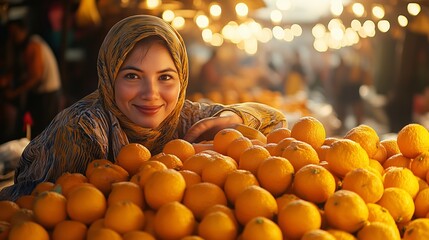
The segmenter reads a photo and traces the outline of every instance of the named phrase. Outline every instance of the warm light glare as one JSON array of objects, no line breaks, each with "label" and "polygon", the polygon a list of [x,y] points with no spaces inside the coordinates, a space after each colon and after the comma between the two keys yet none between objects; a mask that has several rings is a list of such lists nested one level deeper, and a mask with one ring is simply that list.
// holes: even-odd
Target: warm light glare
[{"label": "warm light glare", "polygon": [[273,35],[271,29],[267,28],[263,28],[261,31],[256,34],[256,36],[257,40],[263,43],[267,43],[268,42],[272,39]]},{"label": "warm light glare", "polygon": [[289,42],[293,41],[294,37],[294,35],[291,29],[284,29],[284,35],[283,40],[287,41],[285,42]]},{"label": "warm light glare", "polygon": [[326,27],[323,24],[319,23],[317,24],[312,28],[312,32],[313,36],[317,39],[317,38],[321,38],[325,35],[326,31]]},{"label": "warm light glare", "polygon": [[291,29],[293,35],[296,36],[301,36],[303,31],[302,27],[300,25],[296,24],[292,24]]},{"label": "warm light glare", "polygon": [[388,31],[390,28],[390,23],[386,20],[380,20],[377,25],[378,29],[382,32],[384,33]]},{"label": "warm light glare", "polygon": [[173,21],[173,20],[175,16],[174,12],[170,10],[167,10],[163,12],[162,17],[165,21],[169,22]]},{"label": "warm light glare", "polygon": [[324,40],[322,39],[315,39],[314,43],[313,44],[314,49],[318,51],[319,52],[326,52],[328,50],[328,46]]},{"label": "warm light glare", "polygon": [[403,15],[399,15],[398,18],[398,22],[401,27],[406,27],[408,24],[408,19]]},{"label": "warm light glare", "polygon": [[196,17],[195,21],[198,27],[202,29],[202,28],[206,28],[209,24],[209,18],[206,16],[204,15],[200,15]]},{"label": "warm light glare", "polygon": [[417,3],[410,3],[407,5],[407,9],[409,13],[410,14],[414,16],[418,15],[419,14],[421,10],[421,6]]},{"label": "warm light glare", "polygon": [[288,10],[291,8],[291,1],[289,0],[276,0],[275,4],[278,9],[283,11]]},{"label": "warm light glare", "polygon": [[212,39],[210,43],[212,44],[210,45],[216,46],[220,46],[222,45],[224,40],[223,39],[221,35],[222,34],[216,33],[214,35],[213,33]]},{"label": "warm light glare", "polygon": [[332,14],[335,16],[340,16],[342,14],[344,7],[341,0],[332,0],[330,9]]},{"label": "warm light glare", "polygon": [[220,5],[216,4],[212,4],[210,7],[210,11],[209,9],[211,15],[214,17],[219,17],[221,15],[222,11],[222,9]]},{"label": "warm light glare", "polygon": [[244,3],[238,3],[235,8],[237,15],[243,17],[247,16],[248,12],[248,6]]},{"label": "warm light glare", "polygon": [[351,21],[351,27],[355,32],[356,30],[356,32],[360,30],[362,26],[359,20],[355,19]]},{"label": "warm light glare", "polygon": [[354,14],[358,17],[362,17],[364,15],[365,11],[365,10],[364,6],[360,3],[354,3],[352,6],[352,10]]},{"label": "warm light glare", "polygon": [[177,29],[179,30],[184,28],[185,23],[185,19],[183,17],[177,16],[179,17],[175,17],[172,22],[172,26]]},{"label": "warm light glare", "polygon": [[280,40],[284,38],[284,35],[285,33],[283,28],[279,26],[274,26],[276,27],[273,27],[272,31],[274,38],[278,39]]},{"label": "warm light glare", "polygon": [[383,7],[378,5],[376,7],[375,5],[372,9],[372,13],[377,19],[381,19],[385,16],[385,12]]},{"label": "warm light glare", "polygon": [[147,0],[146,3],[148,8],[150,9],[154,9],[161,5],[161,0]]},{"label": "warm light glare", "polygon": [[280,10],[275,9],[273,10],[272,10],[270,14],[270,18],[272,22],[272,23],[277,24],[281,22],[282,18],[282,12],[281,14]]},{"label": "warm light glare", "polygon": [[213,38],[213,34],[211,30],[209,29],[204,29],[202,32],[202,37],[203,41],[207,42],[211,42],[212,38]]}]

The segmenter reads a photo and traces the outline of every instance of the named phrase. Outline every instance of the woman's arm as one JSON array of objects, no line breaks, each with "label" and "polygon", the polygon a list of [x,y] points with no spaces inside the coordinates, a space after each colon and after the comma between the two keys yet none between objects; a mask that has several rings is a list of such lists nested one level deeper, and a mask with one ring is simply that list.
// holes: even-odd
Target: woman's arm
[{"label": "woman's arm", "polygon": [[242,123],[243,124],[254,128],[267,135],[273,129],[287,126],[287,121],[284,115],[278,110],[264,104],[250,102],[230,105],[214,104],[198,103],[187,101],[182,112],[182,118],[181,125],[179,128],[179,136],[191,142],[197,141],[197,139],[201,140],[201,136],[205,135],[205,138],[210,139],[218,131],[223,128],[236,126],[234,125]]}]

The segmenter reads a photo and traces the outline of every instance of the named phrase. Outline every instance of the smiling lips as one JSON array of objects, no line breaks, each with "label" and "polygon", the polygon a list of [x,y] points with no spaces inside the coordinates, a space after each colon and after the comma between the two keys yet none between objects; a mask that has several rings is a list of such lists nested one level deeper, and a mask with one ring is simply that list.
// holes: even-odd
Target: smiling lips
[{"label": "smiling lips", "polygon": [[155,114],[161,109],[162,105],[150,106],[142,106],[134,105],[138,111],[144,114],[150,115],[154,115]]}]

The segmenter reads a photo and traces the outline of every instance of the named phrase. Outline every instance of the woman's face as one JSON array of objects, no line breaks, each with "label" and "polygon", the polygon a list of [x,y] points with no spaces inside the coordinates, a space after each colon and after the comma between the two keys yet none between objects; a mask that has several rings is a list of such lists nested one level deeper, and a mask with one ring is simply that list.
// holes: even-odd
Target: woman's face
[{"label": "woman's face", "polygon": [[177,70],[168,50],[162,43],[154,41],[148,44],[138,43],[128,55],[118,72],[115,82],[115,101],[120,111],[128,117],[133,122],[144,128],[156,128],[173,111],[177,104],[180,90],[180,80]]}]

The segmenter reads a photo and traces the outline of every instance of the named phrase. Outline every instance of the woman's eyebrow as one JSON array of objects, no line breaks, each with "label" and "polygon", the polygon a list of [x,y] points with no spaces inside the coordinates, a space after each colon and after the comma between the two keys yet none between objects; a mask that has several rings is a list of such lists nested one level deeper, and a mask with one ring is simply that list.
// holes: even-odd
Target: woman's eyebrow
[{"label": "woman's eyebrow", "polygon": [[120,68],[119,71],[129,70],[133,70],[141,72],[143,72],[142,70],[136,67],[132,66],[124,66]]},{"label": "woman's eyebrow", "polygon": [[159,73],[172,72],[177,73],[177,70],[173,68],[169,68],[171,67],[158,71]]}]

